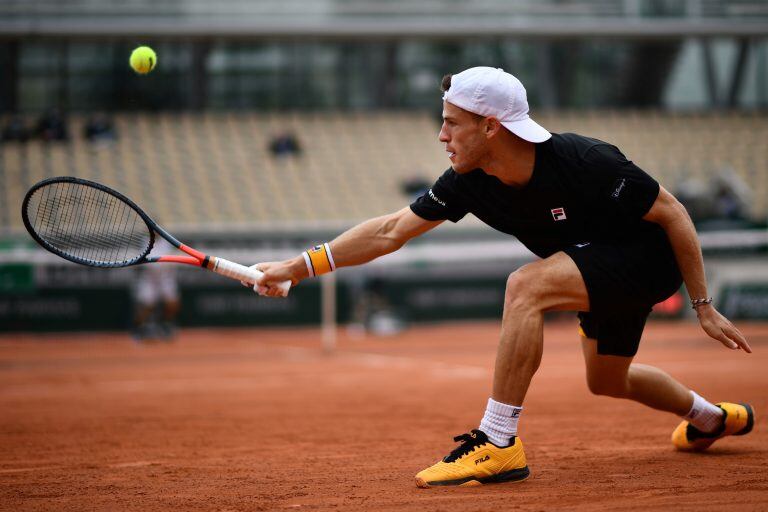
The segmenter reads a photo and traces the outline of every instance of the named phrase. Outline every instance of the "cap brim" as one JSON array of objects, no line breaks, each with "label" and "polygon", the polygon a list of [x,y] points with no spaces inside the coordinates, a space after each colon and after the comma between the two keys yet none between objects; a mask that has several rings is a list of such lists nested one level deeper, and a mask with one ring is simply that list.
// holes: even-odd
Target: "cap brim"
[{"label": "cap brim", "polygon": [[502,125],[516,135],[525,140],[530,142],[537,143],[543,142],[547,140],[551,137],[551,133],[549,132],[530,118],[524,120],[501,122]]}]

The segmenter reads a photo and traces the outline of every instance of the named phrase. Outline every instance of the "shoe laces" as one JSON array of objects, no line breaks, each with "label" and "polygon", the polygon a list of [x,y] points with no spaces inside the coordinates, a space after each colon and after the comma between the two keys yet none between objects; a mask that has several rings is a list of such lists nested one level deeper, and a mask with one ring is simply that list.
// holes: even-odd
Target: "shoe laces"
[{"label": "shoe laces", "polygon": [[467,433],[454,437],[454,442],[458,442],[462,443],[447,456],[442,460],[447,463],[453,462],[461,457],[471,452],[476,448],[487,443],[488,439],[485,433],[474,428],[470,433]]}]

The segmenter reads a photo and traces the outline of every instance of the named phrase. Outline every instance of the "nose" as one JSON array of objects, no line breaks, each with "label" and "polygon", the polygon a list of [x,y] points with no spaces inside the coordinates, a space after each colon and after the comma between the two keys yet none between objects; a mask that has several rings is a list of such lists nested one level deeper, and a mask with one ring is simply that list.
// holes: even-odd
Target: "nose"
[{"label": "nose", "polygon": [[445,123],[443,123],[440,130],[439,135],[438,137],[440,142],[442,142],[447,143],[450,139],[450,137],[448,136]]}]

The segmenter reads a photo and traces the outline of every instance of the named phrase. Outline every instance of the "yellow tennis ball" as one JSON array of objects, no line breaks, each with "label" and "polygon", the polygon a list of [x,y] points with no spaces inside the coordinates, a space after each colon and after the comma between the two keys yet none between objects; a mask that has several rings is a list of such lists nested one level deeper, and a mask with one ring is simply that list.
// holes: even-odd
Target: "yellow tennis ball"
[{"label": "yellow tennis ball", "polygon": [[157,57],[154,51],[149,46],[141,46],[133,50],[130,57],[130,65],[138,74],[146,74],[153,70],[157,63]]}]

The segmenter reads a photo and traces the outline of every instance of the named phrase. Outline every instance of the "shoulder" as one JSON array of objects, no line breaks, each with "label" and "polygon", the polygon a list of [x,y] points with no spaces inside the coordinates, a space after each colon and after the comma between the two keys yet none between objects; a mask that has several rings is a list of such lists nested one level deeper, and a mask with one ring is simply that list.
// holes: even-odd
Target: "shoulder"
[{"label": "shoulder", "polygon": [[619,165],[625,165],[630,162],[617,146],[602,140],[572,133],[564,133],[562,134],[553,134],[550,151],[560,159],[587,169]]},{"label": "shoulder", "polygon": [[553,133],[551,139],[543,144],[548,144],[552,152],[561,157],[584,160],[588,158],[596,152],[602,152],[614,150],[619,151],[616,147],[609,143],[596,138],[589,137],[573,133]]}]

